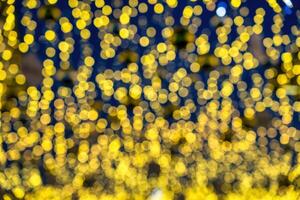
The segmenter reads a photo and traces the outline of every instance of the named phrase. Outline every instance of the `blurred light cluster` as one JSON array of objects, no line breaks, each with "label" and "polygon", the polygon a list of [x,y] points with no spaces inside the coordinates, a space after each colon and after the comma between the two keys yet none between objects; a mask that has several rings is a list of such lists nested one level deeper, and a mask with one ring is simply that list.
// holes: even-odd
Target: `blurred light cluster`
[{"label": "blurred light cluster", "polygon": [[210,0],[110,0],[0,0],[0,7],[0,155],[0,199],[89,200],[144,200],[199,200],[270,199],[297,200],[300,196],[300,75],[300,2],[289,0],[232,0],[228,1]]}]

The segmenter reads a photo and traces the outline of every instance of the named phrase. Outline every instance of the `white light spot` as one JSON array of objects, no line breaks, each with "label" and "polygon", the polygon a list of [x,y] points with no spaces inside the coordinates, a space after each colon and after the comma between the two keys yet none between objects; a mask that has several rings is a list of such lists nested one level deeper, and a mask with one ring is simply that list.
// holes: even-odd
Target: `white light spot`
[{"label": "white light spot", "polygon": [[286,5],[291,8],[293,7],[293,5],[291,1],[292,0],[283,0]]},{"label": "white light spot", "polygon": [[226,14],[226,9],[223,7],[219,7],[218,9],[217,7],[216,14],[220,17],[224,17]]},{"label": "white light spot", "polygon": [[161,190],[159,189],[154,189],[150,196],[149,200],[162,200],[162,196],[163,194]]}]

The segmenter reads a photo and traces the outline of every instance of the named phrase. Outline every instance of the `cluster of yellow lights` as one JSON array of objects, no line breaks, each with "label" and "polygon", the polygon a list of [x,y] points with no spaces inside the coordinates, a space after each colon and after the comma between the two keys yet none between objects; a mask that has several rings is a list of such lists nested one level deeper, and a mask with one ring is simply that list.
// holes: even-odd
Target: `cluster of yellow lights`
[{"label": "cluster of yellow lights", "polygon": [[[68,7],[60,8],[58,0],[22,0],[24,15],[20,17],[16,7],[17,0],[1,0],[0,5],[0,119],[0,198],[5,200],[20,199],[63,200],[67,199],[94,200],[98,199],[139,200],[164,200],[271,199],[296,200],[300,198],[300,166],[298,162],[300,154],[300,131],[295,127],[294,116],[300,113],[300,33],[296,25],[290,27],[291,35],[283,34],[284,14],[277,0],[266,0],[273,12],[273,17],[261,7],[253,11],[244,6],[242,0],[231,0],[229,7],[236,13],[222,18],[215,16],[209,19],[201,17],[204,12],[216,11],[216,0],[188,1],[182,9],[178,9],[179,0],[115,1],[93,0],[87,1],[67,0]],[[40,72],[42,77],[41,85],[28,85],[30,78],[23,73],[22,57],[35,51],[37,43],[42,42],[48,46],[44,49]],[[272,21],[272,36],[264,37],[264,20]],[[73,53],[80,48],[79,65],[73,66]],[[71,86],[60,84],[64,77],[70,78]],[[112,60],[123,68],[116,69],[107,63]],[[24,36],[18,32],[18,25],[26,28]],[[96,37],[98,42],[93,49],[89,43]],[[208,23],[214,28],[198,32]],[[46,24],[41,32],[38,19]],[[173,9],[181,15],[175,20]],[[210,37],[211,33],[216,35],[214,42]],[[254,45],[256,38],[262,47]],[[128,43],[132,43],[135,48],[131,49]]]}]

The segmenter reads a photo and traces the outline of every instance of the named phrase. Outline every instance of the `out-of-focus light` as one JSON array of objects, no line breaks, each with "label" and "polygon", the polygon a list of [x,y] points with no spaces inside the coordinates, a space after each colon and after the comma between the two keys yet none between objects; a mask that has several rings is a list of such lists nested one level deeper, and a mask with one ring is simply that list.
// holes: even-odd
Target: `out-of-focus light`
[{"label": "out-of-focus light", "polygon": [[150,200],[162,200],[162,196],[163,194],[161,190],[159,189],[155,189],[152,193],[149,199]]},{"label": "out-of-focus light", "polygon": [[226,11],[227,5],[225,2],[219,2],[217,6],[218,7],[216,11],[216,14],[220,17],[224,17],[226,15]]},{"label": "out-of-focus light", "polygon": [[292,0],[283,0],[286,5],[291,8],[293,7],[293,5],[291,1]]},{"label": "out-of-focus light", "polygon": [[223,7],[218,7],[216,11],[216,14],[220,17],[224,17],[226,14],[226,9]]},{"label": "out-of-focus light", "polygon": [[290,7],[286,6],[284,7],[284,11],[287,15],[291,15],[292,13],[292,11]]},{"label": "out-of-focus light", "polygon": [[226,9],[227,8],[227,4],[224,2],[219,2],[217,7],[224,7]]}]

